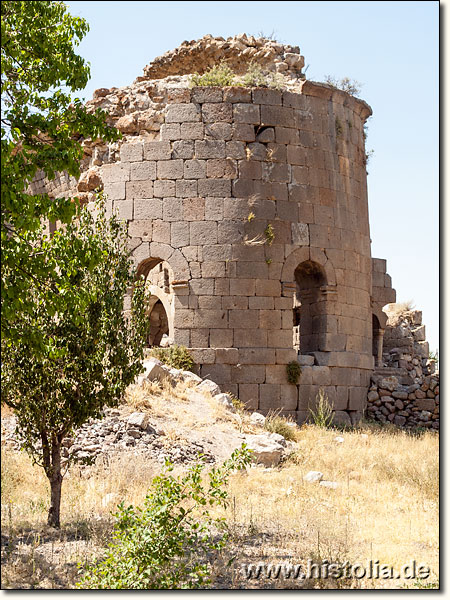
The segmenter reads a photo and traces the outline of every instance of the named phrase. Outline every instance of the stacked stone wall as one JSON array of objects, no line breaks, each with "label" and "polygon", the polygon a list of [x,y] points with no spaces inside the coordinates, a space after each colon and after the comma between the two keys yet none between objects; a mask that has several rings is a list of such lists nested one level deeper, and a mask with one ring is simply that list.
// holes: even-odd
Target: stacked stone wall
[{"label": "stacked stone wall", "polygon": [[[174,271],[174,340],[191,348],[201,375],[210,377],[252,407],[264,411],[278,408],[305,419],[320,387],[324,387],[337,412],[362,412],[372,366],[370,308],[371,265],[364,163],[363,120],[369,114],[366,105],[325,86],[306,84],[302,94],[265,89],[225,88],[200,88],[171,90],[158,140],[133,139],[120,147],[120,162],[101,166],[98,171],[113,209],[130,222],[131,245],[137,267],[151,257],[167,261]],[[294,272],[298,265],[309,260],[323,268],[327,282],[315,307],[316,350],[312,357],[315,365],[304,365],[298,388],[287,382],[286,364],[298,357],[293,348],[293,296],[295,292]],[[272,227],[273,239],[268,238],[267,227]]]},{"label": "stacked stone wall", "polygon": [[[83,173],[77,185],[78,195],[89,204],[97,188],[104,188],[109,208],[128,222],[132,256],[140,274],[146,275],[149,287],[166,308],[170,339],[190,348],[201,376],[210,377],[249,406],[264,413],[277,408],[303,422],[322,387],[341,421],[356,422],[364,412],[373,364],[372,313],[384,297],[387,281],[383,271],[383,286],[372,286],[373,273],[378,273],[371,260],[363,124],[372,111],[366,103],[328,85],[305,81],[301,73],[303,61],[298,48],[240,39],[187,44],[153,62],[130,88],[97,89],[90,106],[107,110],[109,120],[125,134],[122,140],[108,146],[86,139]],[[204,57],[202,70],[215,61],[215,51],[225,43],[233,44],[233,64],[238,71],[246,56],[257,54],[266,68],[289,74],[285,90],[237,87],[189,87],[190,76],[172,74],[192,72],[195,52]],[[286,364],[298,360],[303,367],[298,385],[288,384]],[[61,181],[54,194],[73,194],[73,181]],[[300,305],[300,350],[295,335],[295,307]],[[170,280],[162,284],[157,266],[168,265]],[[304,288],[309,277],[311,289]]]},{"label": "stacked stone wall", "polygon": [[429,357],[429,346],[425,334],[425,327],[422,323],[422,312],[417,310],[406,310],[401,305],[391,304],[385,308],[388,318],[384,338],[383,363],[372,375],[368,398],[367,416],[382,423],[391,422],[402,427],[413,428],[422,427],[439,429],[440,396],[439,391],[439,373],[435,372],[437,360]]}]

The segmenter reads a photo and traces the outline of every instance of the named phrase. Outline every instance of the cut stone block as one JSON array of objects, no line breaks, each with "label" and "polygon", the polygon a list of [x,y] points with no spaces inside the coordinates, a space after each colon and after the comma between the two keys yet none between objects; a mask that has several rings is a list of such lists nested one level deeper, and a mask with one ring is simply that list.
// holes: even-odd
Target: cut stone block
[{"label": "cut stone block", "polygon": [[205,379],[196,387],[197,391],[201,392],[205,392],[209,393],[213,396],[216,396],[222,393],[219,386],[211,380]]}]

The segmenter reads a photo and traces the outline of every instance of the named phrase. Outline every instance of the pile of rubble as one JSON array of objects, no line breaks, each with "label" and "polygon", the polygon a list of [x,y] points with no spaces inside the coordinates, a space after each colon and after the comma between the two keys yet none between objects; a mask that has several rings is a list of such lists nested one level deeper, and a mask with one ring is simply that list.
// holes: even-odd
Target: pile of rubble
[{"label": "pile of rubble", "polygon": [[177,48],[167,52],[154,60],[144,68],[144,77],[140,77],[137,81],[152,79],[161,79],[171,75],[180,75],[196,73],[203,73],[207,70],[217,65],[226,57],[226,63],[237,75],[245,73],[250,63],[256,63],[262,68],[284,74],[296,79],[305,77],[301,72],[304,65],[304,57],[300,55],[300,50],[298,46],[284,45],[274,40],[261,37],[248,36],[243,33],[235,36],[226,38],[213,36],[209,34],[198,40],[185,41]]},{"label": "pile of rubble", "polygon": [[[185,463],[197,460],[201,453],[207,462],[215,462],[214,456],[197,441],[191,441],[188,446],[180,442],[166,441],[164,432],[160,428],[152,426],[146,413],[136,412],[129,415],[118,409],[104,409],[104,419],[91,419],[75,432],[73,436],[65,439],[63,443],[62,462],[66,463],[68,459],[81,465],[92,464],[99,457],[109,457],[124,451],[131,451],[135,454],[145,455],[150,460],[163,464],[168,459],[173,462],[180,463]],[[15,450],[20,450],[21,446],[20,436],[15,432],[16,422],[14,417],[2,420],[2,443],[6,446]]]},{"label": "pile of rubble", "polygon": [[[116,409],[105,409],[103,419],[91,419],[63,442],[63,462],[75,462],[83,465],[95,463],[96,459],[102,457],[107,459],[122,452],[130,452],[136,455],[145,455],[149,460],[163,464],[168,458],[171,462],[182,464],[197,461],[200,455],[209,463],[219,462],[224,458],[215,452],[210,437],[221,432],[213,428],[202,433],[193,432],[189,439],[174,440],[169,438],[164,430],[164,422],[146,412],[135,412],[130,414],[127,406],[121,406]],[[195,411],[208,411],[208,397],[224,407],[233,416],[229,433],[222,438],[225,454],[230,455],[233,450],[244,443],[252,450],[255,463],[267,467],[275,466],[288,454],[294,450],[294,444],[278,434],[264,431],[265,416],[255,413],[250,417],[249,422],[253,430],[257,429],[259,433],[241,433],[242,418],[236,413],[230,394],[222,393],[218,385],[210,380],[203,380],[193,373],[168,367],[155,358],[144,360],[144,373],[137,378],[136,386],[144,386],[146,382],[168,382],[173,386],[181,382],[190,382],[188,390],[190,401],[196,405]],[[21,447],[21,440],[16,428],[16,420],[14,416],[2,417],[2,445],[18,451]]]},{"label": "pile of rubble", "polygon": [[401,305],[387,305],[388,319],[384,337],[383,358],[383,366],[376,369],[371,381],[372,385],[369,389],[367,415],[371,418],[383,423],[390,422],[402,427],[413,428],[421,427],[439,429],[439,374],[436,370],[436,360],[429,357],[429,346],[425,338],[425,327],[422,323],[422,312],[417,310],[401,310]]}]

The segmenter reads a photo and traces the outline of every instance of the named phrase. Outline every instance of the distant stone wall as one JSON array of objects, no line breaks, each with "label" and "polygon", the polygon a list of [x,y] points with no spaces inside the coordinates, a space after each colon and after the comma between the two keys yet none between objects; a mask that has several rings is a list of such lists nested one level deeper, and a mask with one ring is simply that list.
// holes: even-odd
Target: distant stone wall
[{"label": "distant stone wall", "polygon": [[439,373],[435,372],[435,361],[429,358],[429,346],[425,336],[425,327],[422,323],[422,312],[417,310],[402,310],[401,306],[393,304],[387,307],[386,311],[389,316],[385,332],[383,364],[372,376],[368,397],[367,416],[382,423],[391,422],[398,426],[411,428],[422,427],[439,429],[440,396],[439,391]]}]

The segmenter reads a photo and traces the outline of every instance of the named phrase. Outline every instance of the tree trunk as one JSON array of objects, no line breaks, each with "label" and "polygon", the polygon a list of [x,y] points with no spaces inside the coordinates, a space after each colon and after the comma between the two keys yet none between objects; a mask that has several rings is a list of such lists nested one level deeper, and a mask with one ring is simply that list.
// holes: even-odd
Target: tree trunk
[{"label": "tree trunk", "polygon": [[61,472],[61,445],[53,443],[52,448],[52,465],[51,474],[48,478],[50,483],[51,491],[51,502],[48,517],[48,525],[52,527],[59,528],[60,526],[60,509],[62,482],[63,478]]}]

